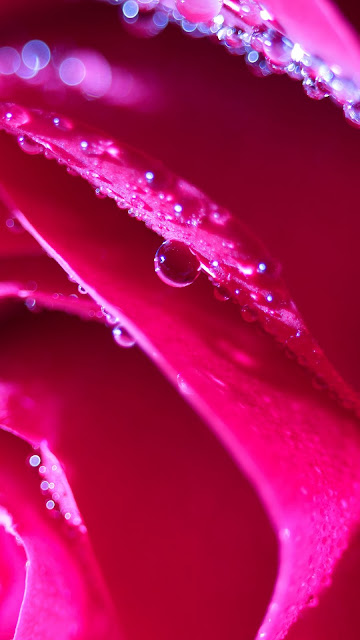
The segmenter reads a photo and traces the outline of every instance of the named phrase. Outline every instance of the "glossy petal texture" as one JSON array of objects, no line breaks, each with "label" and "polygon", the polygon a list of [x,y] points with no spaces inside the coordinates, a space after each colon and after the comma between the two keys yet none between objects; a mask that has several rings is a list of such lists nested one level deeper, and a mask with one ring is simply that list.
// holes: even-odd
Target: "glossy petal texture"
[{"label": "glossy petal texture", "polygon": [[[310,387],[308,380],[295,364],[283,361],[283,355],[272,345],[267,337],[241,325],[236,309],[219,307],[220,303],[210,300],[206,284],[197,283],[193,292],[186,292],[179,303],[175,294],[153,285],[147,269],[156,244],[149,232],[133,231],[134,223],[117,219],[118,213],[103,203],[97,208],[86,191],[79,187],[80,196],[76,197],[55,168],[50,169],[65,198],[54,207],[53,196],[41,182],[40,176],[44,166],[42,160],[31,160],[35,172],[32,176],[29,163],[26,170],[33,185],[36,175],[38,191],[32,195],[30,187],[27,196],[21,200],[17,187],[13,195],[33,224],[78,273],[83,281],[90,284],[102,300],[109,299],[115,309],[119,304],[128,316],[149,336],[159,353],[164,354],[172,367],[166,367],[170,377],[180,372],[179,385],[229,444],[237,458],[254,478],[271,507],[284,550],[277,605],[271,609],[264,633],[281,633],[302,602],[314,603],[312,597],[327,571],[326,559],[335,557],[346,536],[345,528],[356,518],[358,506],[353,500],[357,489],[356,469],[358,457],[357,436],[343,413]],[[335,208],[343,203],[334,194],[328,195],[329,174],[325,170],[315,173],[312,165],[313,172],[307,177],[305,194],[292,205],[306,208],[309,194],[319,193],[321,205]],[[268,159],[269,146],[265,147],[265,164],[269,165],[269,178],[264,178],[268,190],[277,176],[274,167],[279,169],[283,184],[288,185],[294,174],[287,170],[279,155]],[[334,177],[345,167],[338,166],[336,136],[334,131],[330,146],[333,153],[332,168],[326,165]],[[314,571],[311,575],[307,562],[311,545],[324,544],[320,551],[316,548]],[[293,586],[303,587],[305,593],[281,592],[293,570]],[[271,122],[274,138],[264,139],[274,143],[285,122],[275,117]],[[351,142],[346,147],[351,154],[346,157],[347,176],[343,177],[347,185],[352,174]],[[106,209],[107,228],[99,235],[99,220]],[[306,149],[298,166],[295,158],[290,169],[304,168]],[[312,307],[306,290],[305,306],[311,318]],[[259,146],[248,151],[255,160],[259,155]],[[139,340],[152,352],[151,347],[139,331]],[[95,249],[110,246],[107,257]],[[261,105],[253,114],[254,121],[264,111]],[[136,238],[135,246],[124,246],[130,237]],[[304,224],[298,235],[308,240]],[[283,609],[284,603],[284,597],[295,610]],[[209,368],[205,373],[200,366],[207,360]],[[176,344],[180,331],[182,336],[182,344]],[[330,530],[334,536],[330,543],[327,535]],[[284,119],[292,132],[292,121]],[[299,564],[292,562],[295,551]],[[124,261],[119,257],[120,243]],[[321,279],[316,271],[315,284]],[[344,283],[340,280],[341,295]],[[226,335],[225,346],[221,338]]]},{"label": "glossy petal texture", "polygon": [[[22,314],[14,314],[6,325],[6,337],[1,343],[0,367],[7,372],[6,383],[14,391],[7,394],[7,427],[21,423],[24,430],[36,441],[47,435],[50,445],[64,462],[123,626],[126,638],[140,640],[144,638],[167,640],[170,636],[180,640],[185,637],[195,640],[203,633],[214,640],[223,632],[229,637],[254,637],[270,597],[276,575],[277,550],[275,536],[255,492],[211,433],[138,349],[122,350],[114,344],[110,331],[93,323],[85,323],[57,314],[30,314],[24,310]],[[43,510],[49,492],[41,496]]]},{"label": "glossy petal texture", "polygon": [[[54,629],[56,628],[57,637],[64,640],[70,637],[87,638],[109,637],[114,639],[119,637],[110,607],[104,598],[104,588],[84,532],[68,524],[63,517],[54,518],[45,507],[45,498],[41,496],[39,472],[28,464],[28,459],[35,452],[29,444],[3,429],[0,433],[1,441],[1,486],[6,488],[6,493],[2,489],[1,500],[10,520],[10,524],[25,552],[27,557],[25,590],[14,638],[19,640],[41,635],[45,639],[54,637]],[[50,463],[57,471],[56,485],[60,494],[59,505],[67,504],[74,514],[76,507],[59,464],[43,447],[40,451],[45,466]]]},{"label": "glossy petal texture", "polygon": [[[115,207],[114,203],[95,200],[86,185],[80,185],[70,199],[71,178],[53,164],[40,157],[30,160],[9,141],[7,159],[13,157],[18,168],[23,163],[24,188],[19,194],[10,172],[3,165],[2,174],[7,190],[22,213],[17,214],[22,223],[65,269],[76,274],[94,299],[116,313],[124,314],[141,345],[213,428],[254,483],[275,523],[281,547],[281,559],[277,585],[259,637],[281,638],[300,609],[312,602],[329,578],[335,562],[347,544],[348,536],[359,514],[359,440],[354,419],[318,390],[313,389],[309,378],[296,362],[290,362],[268,336],[242,322],[237,305],[220,303],[214,299],[205,280],[195,283],[190,290],[180,294],[159,282],[151,266],[158,239]],[[123,170],[128,182],[139,176],[126,162],[128,152],[120,150],[121,163],[112,162],[118,169],[110,174],[107,161],[97,163],[97,170],[123,198]],[[67,144],[68,137],[55,147],[53,139],[45,138],[49,130],[36,119],[37,141],[47,139],[54,154],[59,151],[71,159],[71,166],[89,166],[75,150],[80,147],[77,135]],[[157,230],[167,229],[166,215],[158,217]],[[172,231],[179,239],[183,230],[173,226]],[[202,236],[200,232],[194,239],[193,250]],[[243,235],[244,251],[249,247]],[[226,247],[222,258],[226,268]],[[92,143],[91,133],[87,131],[87,140]],[[51,197],[47,190],[51,180]],[[214,247],[218,243],[215,230]]]},{"label": "glossy petal texture", "polygon": [[298,0],[294,3],[289,0],[266,0],[266,6],[282,26],[287,34],[294,42],[298,42],[310,53],[318,55],[330,65],[340,65],[345,75],[352,77],[358,74],[360,66],[360,45],[358,36],[344,18],[337,6],[327,0]]}]

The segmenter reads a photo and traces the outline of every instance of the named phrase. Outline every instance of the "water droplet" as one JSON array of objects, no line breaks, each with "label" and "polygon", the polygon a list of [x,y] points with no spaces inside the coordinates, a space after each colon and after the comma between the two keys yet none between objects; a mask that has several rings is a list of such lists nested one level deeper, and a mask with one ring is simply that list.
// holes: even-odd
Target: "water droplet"
[{"label": "water droplet", "polygon": [[39,455],[35,454],[36,455],[32,455],[29,459],[29,462],[30,466],[34,467],[38,467],[40,465],[41,461],[41,459]]},{"label": "water droplet", "polygon": [[188,20],[193,23],[203,22],[208,23],[216,16],[219,14],[222,7],[222,0],[176,0],[176,7],[180,14]]},{"label": "water droplet", "polygon": [[167,240],[159,248],[156,253],[154,260],[155,271],[162,281],[174,287],[184,287],[193,283],[198,276],[201,270],[200,262],[187,245],[175,240]]},{"label": "water droplet", "polygon": [[350,103],[346,104],[343,106],[345,118],[355,126],[360,128],[360,102],[355,102],[357,103]]},{"label": "water droplet", "polygon": [[95,195],[100,199],[105,199],[107,197],[105,193],[100,189],[102,188],[97,187],[95,190]]},{"label": "water droplet", "polygon": [[87,294],[87,290],[80,284],[79,283],[78,288],[79,293],[84,295]]},{"label": "water droplet", "polygon": [[48,500],[46,503],[46,507],[49,511],[50,510],[54,509],[55,505],[55,502],[52,500]]},{"label": "water droplet", "polygon": [[124,348],[128,348],[132,347],[136,344],[135,340],[125,328],[120,325],[116,325],[112,330],[112,334],[115,341],[118,345]]},{"label": "water droplet", "polygon": [[30,118],[28,112],[24,109],[15,105],[5,105],[0,106],[0,117],[4,122],[16,127],[21,126],[29,122]]},{"label": "water droplet", "polygon": [[20,135],[17,139],[19,145],[24,152],[30,155],[34,155],[42,153],[43,149],[43,147],[29,137],[25,135]]},{"label": "water droplet", "polygon": [[311,98],[317,100],[321,100],[326,97],[328,97],[329,93],[326,93],[316,81],[309,77],[306,77],[303,82],[303,87],[307,95]]},{"label": "water droplet", "polygon": [[254,323],[257,319],[257,315],[256,310],[246,305],[241,309],[241,315],[243,319],[244,320],[249,323]]},{"label": "water droplet", "polygon": [[319,603],[319,599],[316,596],[312,595],[308,598],[306,605],[312,608],[313,608],[317,607]]},{"label": "water droplet", "polygon": [[282,36],[277,31],[269,31],[263,35],[263,50],[265,55],[273,64],[282,66],[290,63],[292,59],[292,53],[293,45],[287,38]]},{"label": "water droplet", "polygon": [[229,294],[224,287],[220,286],[215,286],[214,291],[214,298],[222,302],[227,301],[231,298]]}]

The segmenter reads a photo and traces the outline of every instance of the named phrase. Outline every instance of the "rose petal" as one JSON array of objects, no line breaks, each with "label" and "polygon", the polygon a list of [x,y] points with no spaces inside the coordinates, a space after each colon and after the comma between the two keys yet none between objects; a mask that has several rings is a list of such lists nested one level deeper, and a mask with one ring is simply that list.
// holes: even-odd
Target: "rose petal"
[{"label": "rose petal", "polygon": [[0,388],[3,399],[7,388],[7,401],[3,411],[7,416],[7,427],[18,425],[37,442],[47,437],[52,448],[66,464],[67,475],[74,490],[127,638],[133,640],[197,639],[203,632],[210,640],[217,640],[220,636],[253,638],[264,614],[275,581],[277,554],[276,541],[268,519],[253,489],[208,429],[138,348],[123,350],[118,348],[105,328],[94,323],[85,323],[61,314],[30,314],[24,310],[12,319],[2,334],[0,349],[0,369],[7,374]]},{"label": "rose petal", "polygon": [[[1,430],[1,502],[12,521],[9,525],[24,548],[27,558],[25,592],[14,638],[18,640],[37,636],[54,639],[54,628],[58,638],[66,640],[71,636],[78,638],[119,637],[114,618],[85,533],[68,524],[61,516],[55,520],[45,505],[45,498],[41,497],[39,471],[27,463],[34,451],[26,442],[6,431]],[[57,483],[64,487],[68,486],[64,475],[60,470]],[[54,461],[45,448],[41,453],[43,462]],[[72,512],[77,508],[68,490],[67,504],[72,504]]]},{"label": "rose petal", "polygon": [[344,74],[351,77],[358,74],[360,67],[360,45],[358,36],[343,16],[335,4],[326,0],[297,0],[293,2],[289,0],[266,0],[266,6],[284,28],[287,35],[295,42],[299,42],[305,50],[320,57],[330,65],[340,65]]},{"label": "rose petal", "polygon": [[[331,573],[335,562],[347,544],[348,535],[359,515],[359,480],[356,462],[359,458],[359,439],[354,419],[334,404],[332,400],[311,387],[310,380],[295,362],[289,362],[268,337],[241,322],[237,307],[213,300],[205,282],[196,283],[190,291],[180,292],[162,284],[152,271],[151,264],[158,241],[150,232],[128,219],[109,203],[96,203],[85,186],[72,193],[70,179],[53,166],[52,194],[47,199],[46,162],[38,157],[37,188],[33,193],[34,177],[22,171],[27,188],[20,193],[12,187],[12,172],[3,173],[6,185],[17,205],[32,221],[18,215],[26,227],[67,271],[73,270],[98,302],[108,305],[110,310],[125,313],[139,342],[212,427],[254,482],[276,525],[281,547],[281,562],[277,585],[259,637],[282,637],[301,609],[312,601]],[[82,162],[76,153],[77,135],[68,144],[63,140],[55,147],[54,138],[47,139],[53,150],[66,149],[72,165]],[[193,249],[205,252],[196,244],[203,235],[193,235]],[[225,269],[229,267],[227,250],[220,254]],[[122,175],[118,164],[116,183],[122,189]],[[35,138],[43,141],[48,134],[46,127]],[[159,218],[159,229],[167,225],[166,218]],[[91,160],[81,160],[91,170]],[[132,169],[125,165],[130,182]],[[217,243],[217,230],[212,238]],[[244,252],[248,242],[243,239]],[[114,188],[115,172],[111,176]]]}]

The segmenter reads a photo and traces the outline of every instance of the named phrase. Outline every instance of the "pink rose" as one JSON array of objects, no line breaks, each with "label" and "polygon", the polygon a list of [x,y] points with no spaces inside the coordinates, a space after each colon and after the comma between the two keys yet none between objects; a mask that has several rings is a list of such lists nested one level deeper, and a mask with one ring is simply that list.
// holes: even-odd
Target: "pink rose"
[{"label": "pink rose", "polygon": [[[306,93],[343,103],[346,118],[357,125],[358,40],[338,11],[325,2],[269,0],[265,9],[254,4],[224,5],[212,28],[233,54],[242,51],[258,75],[276,72],[262,81],[249,73],[237,55],[231,56],[203,35],[211,22],[197,29],[177,12],[173,14],[193,40],[173,26],[163,29],[173,9],[125,3],[119,8],[103,3],[38,3],[1,2],[3,37],[0,50],[1,238],[0,464],[0,639],[91,640],[199,640],[356,639],[359,551],[356,533],[360,514],[360,444],[358,428],[358,223],[357,135],[329,100],[313,103],[302,93],[300,83],[276,76],[285,67],[293,77],[303,69]],[[219,2],[177,3],[185,18],[210,20]],[[154,271],[154,257],[164,238],[181,252],[176,257],[160,251]],[[257,28],[251,47],[243,32],[250,23]]]}]

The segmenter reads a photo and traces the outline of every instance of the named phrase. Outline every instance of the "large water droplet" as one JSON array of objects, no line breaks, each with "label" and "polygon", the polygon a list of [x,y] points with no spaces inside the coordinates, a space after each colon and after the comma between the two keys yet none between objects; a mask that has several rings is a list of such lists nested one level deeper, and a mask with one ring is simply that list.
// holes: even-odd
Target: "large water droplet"
[{"label": "large water droplet", "polygon": [[263,35],[263,50],[266,57],[273,63],[281,66],[289,64],[291,62],[292,44],[289,40],[275,31],[270,31]]},{"label": "large water droplet", "polygon": [[19,145],[23,151],[30,155],[35,155],[43,152],[43,147],[37,143],[27,136],[25,135],[20,135],[17,139]]},{"label": "large water droplet", "polygon": [[199,275],[201,268],[199,260],[192,252],[187,245],[175,240],[168,240],[163,243],[157,251],[154,259],[155,271],[160,278],[164,282],[174,287],[184,287],[193,283]]},{"label": "large water droplet", "polygon": [[112,333],[114,339],[116,343],[120,346],[124,348],[129,348],[134,346],[136,342],[135,340],[129,333],[125,328],[118,324],[113,328]]}]

